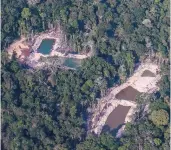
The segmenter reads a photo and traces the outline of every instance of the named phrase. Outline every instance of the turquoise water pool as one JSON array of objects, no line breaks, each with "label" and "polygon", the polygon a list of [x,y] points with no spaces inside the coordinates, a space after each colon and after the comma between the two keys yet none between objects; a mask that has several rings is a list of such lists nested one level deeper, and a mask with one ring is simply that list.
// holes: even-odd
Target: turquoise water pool
[{"label": "turquoise water pool", "polygon": [[68,67],[71,68],[78,69],[81,65],[81,60],[72,58],[66,58],[63,64],[63,65]]},{"label": "turquoise water pool", "polygon": [[50,54],[52,48],[55,41],[54,39],[46,39],[42,40],[42,41],[38,49],[38,53],[39,52],[45,55]]}]

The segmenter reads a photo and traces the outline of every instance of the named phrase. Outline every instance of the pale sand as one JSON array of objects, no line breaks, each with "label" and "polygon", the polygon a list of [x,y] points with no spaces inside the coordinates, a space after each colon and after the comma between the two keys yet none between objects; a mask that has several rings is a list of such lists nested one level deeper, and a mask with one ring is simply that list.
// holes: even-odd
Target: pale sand
[{"label": "pale sand", "polygon": [[[63,37],[61,32],[59,31],[56,33],[55,34],[53,30],[47,33],[42,33],[39,35],[35,35],[34,37],[35,41],[31,48],[34,52],[30,53],[30,55],[31,56],[27,57],[27,63],[33,67],[40,67],[40,68],[47,64],[45,63],[47,62],[41,63],[39,61],[40,57],[44,57],[46,58],[54,56],[69,58],[80,59],[85,59],[92,56],[92,52],[88,53],[87,55],[73,54],[67,54],[67,55],[63,53],[57,51],[57,49],[62,47],[63,45]],[[12,44],[10,46],[7,50],[10,58],[15,51],[17,55],[16,57],[19,58],[20,61],[24,61],[25,60],[25,56],[22,55],[22,50],[25,49],[29,49],[29,46],[26,44],[23,43],[26,41],[26,38],[23,37],[19,40],[18,40]],[[41,53],[38,53],[37,50],[41,43],[43,39],[54,39],[55,41],[54,45],[53,46],[52,50],[49,55],[45,55]]]},{"label": "pale sand", "polygon": [[46,58],[54,56],[68,58],[81,59],[85,59],[92,56],[88,55],[87,55],[71,54],[65,55],[65,54],[55,51],[53,51],[48,55],[44,55],[40,53],[35,52],[30,55],[27,60],[28,60],[27,63],[33,67],[36,68],[41,68],[46,65],[51,65],[51,64],[45,61],[46,62],[39,62],[41,56],[42,57]]},{"label": "pale sand", "polygon": [[52,51],[50,54],[50,56],[56,56],[70,58],[81,59],[85,59],[89,57],[91,56],[89,54],[85,55],[75,54],[68,54],[66,55],[56,51]]},{"label": "pale sand", "polygon": [[118,131],[116,135],[116,138],[120,138],[124,132],[125,126],[126,125],[122,125],[122,126]]},{"label": "pale sand", "polygon": [[10,58],[11,58],[13,53],[14,53],[15,51],[16,55],[17,58],[22,57],[22,58],[24,57],[20,55],[22,54],[21,50],[25,49],[29,49],[29,46],[25,44],[24,43],[25,39],[26,40],[23,36],[21,39],[16,41],[12,44],[10,46],[7,50]]},{"label": "pale sand", "polygon": [[[115,98],[115,95],[125,88],[129,86],[133,86],[132,87],[140,92],[147,93],[153,93],[153,92],[158,90],[160,88],[155,84],[160,80],[161,76],[158,74],[156,74],[156,71],[160,69],[159,68],[156,64],[148,63],[142,63],[135,72],[126,82],[119,86],[115,87],[113,87],[111,93],[99,100],[97,105],[94,105],[92,109],[92,115],[88,122],[92,122],[91,127],[89,127],[90,131],[93,132],[98,135],[100,134],[105,123],[110,113],[119,105],[127,106],[131,106],[131,107],[125,119],[125,123],[128,122],[130,122],[132,119],[132,115],[135,113],[136,109],[136,102],[125,100],[119,100]],[[157,76],[155,77],[141,77],[141,76],[144,71],[145,70],[149,70],[155,74]],[[107,104],[113,104],[108,107],[109,108],[104,109],[104,108],[106,105]],[[99,114],[103,112],[103,115],[99,115]]]}]

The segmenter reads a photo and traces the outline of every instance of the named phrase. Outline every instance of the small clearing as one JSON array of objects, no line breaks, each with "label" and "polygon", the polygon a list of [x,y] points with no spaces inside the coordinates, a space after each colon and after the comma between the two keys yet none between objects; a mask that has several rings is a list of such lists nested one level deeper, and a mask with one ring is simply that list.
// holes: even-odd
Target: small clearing
[{"label": "small clearing", "polygon": [[11,58],[13,53],[16,53],[16,57],[19,58],[19,59],[21,62],[24,58],[25,60],[26,55],[27,57],[30,49],[30,48],[26,42],[25,43],[26,39],[23,37],[21,37],[21,39],[16,41],[8,47],[7,51],[9,55],[10,59]]},{"label": "small clearing", "polygon": [[[44,58],[51,59],[51,57],[61,57],[77,59],[81,60],[92,56],[93,54],[93,50],[91,49],[88,53],[84,54],[74,54],[70,53],[74,50],[68,45],[71,45],[67,43],[66,37],[65,35],[60,28],[59,26],[58,28],[52,29],[46,32],[41,33],[34,36],[29,41],[24,37],[23,37],[12,44],[10,46],[7,50],[8,53],[10,58],[14,52],[18,55],[15,56],[22,62],[34,68],[41,68],[45,66],[46,65],[54,65],[49,62],[43,61],[42,63],[41,59],[42,57]],[[49,54],[43,54],[38,51],[39,48],[43,40],[46,40],[44,39],[49,39],[54,40],[54,43],[51,50],[50,50]],[[86,44],[92,45],[92,43],[90,42]]]},{"label": "small clearing", "polygon": [[[160,70],[158,66],[159,65],[154,64],[150,62],[151,63],[142,63],[130,78],[124,83],[118,86],[111,88],[111,92],[100,100],[99,99],[98,104],[95,105],[91,108],[90,117],[88,121],[88,130],[98,135],[100,134],[106,121],[113,110],[119,105],[125,106],[129,106],[131,107],[128,112],[125,119],[124,123],[129,122],[132,120],[132,115],[135,113],[137,104],[136,103],[132,98],[132,100],[120,99],[116,98],[116,95],[120,92],[126,88],[131,86],[133,88],[142,93],[152,93],[160,89],[159,88],[156,84],[159,81],[161,77],[160,74],[156,73]],[[155,77],[143,77],[141,76],[142,74],[145,70],[149,70],[155,74]],[[119,115],[118,113],[118,117],[120,117]]]}]

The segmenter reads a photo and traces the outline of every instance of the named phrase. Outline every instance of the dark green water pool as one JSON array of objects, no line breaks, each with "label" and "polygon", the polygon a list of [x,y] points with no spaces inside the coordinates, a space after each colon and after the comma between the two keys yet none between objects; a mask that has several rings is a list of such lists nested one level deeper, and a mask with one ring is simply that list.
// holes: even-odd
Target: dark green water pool
[{"label": "dark green water pool", "polygon": [[50,54],[52,48],[55,41],[54,39],[45,39],[43,40],[42,41],[42,42],[39,47],[38,49],[38,53],[39,52],[46,55],[49,54]]},{"label": "dark green water pool", "polygon": [[72,58],[66,58],[63,64],[63,65],[71,68],[78,69],[81,65],[81,60]]}]

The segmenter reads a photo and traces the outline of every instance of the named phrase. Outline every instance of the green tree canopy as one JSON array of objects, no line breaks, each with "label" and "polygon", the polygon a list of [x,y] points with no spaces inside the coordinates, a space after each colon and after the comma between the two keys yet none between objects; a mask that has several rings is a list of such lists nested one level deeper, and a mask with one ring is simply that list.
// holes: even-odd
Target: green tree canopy
[{"label": "green tree canopy", "polygon": [[157,111],[156,110],[152,112],[151,117],[150,117],[153,123],[158,126],[163,125],[167,125],[169,120],[169,116],[168,112],[162,109],[161,109]]},{"label": "green tree canopy", "polygon": [[22,12],[21,13],[22,18],[26,19],[27,21],[31,15],[30,9],[28,8],[23,8]]}]

